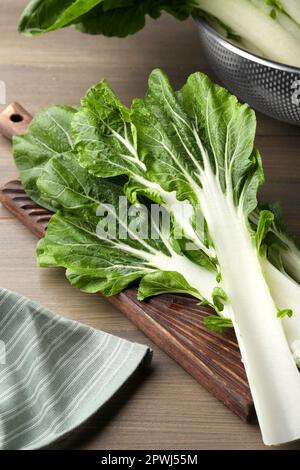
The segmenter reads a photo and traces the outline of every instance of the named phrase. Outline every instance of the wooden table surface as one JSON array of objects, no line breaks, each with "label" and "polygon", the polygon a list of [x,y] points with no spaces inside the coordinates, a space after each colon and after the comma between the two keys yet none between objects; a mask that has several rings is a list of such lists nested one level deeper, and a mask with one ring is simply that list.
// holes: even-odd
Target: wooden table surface
[{"label": "wooden table surface", "polygon": [[[153,367],[147,374],[136,378],[75,436],[70,446],[79,449],[264,449],[257,425],[246,425],[211,396],[174,362],[156,347],[125,318],[98,295],[88,295],[71,288],[60,270],[35,268],[35,251],[36,239],[2,207],[0,207],[0,285],[19,292],[65,316],[128,339],[150,344],[154,350]],[[142,96],[146,88],[147,75],[154,67],[161,67],[169,74],[175,87],[180,86],[191,72],[199,70],[212,74],[203,55],[194,24],[191,20],[180,23],[165,14],[158,22],[148,21],[146,28],[136,36],[122,39],[86,36],[69,29],[38,38],[24,38],[16,32],[19,15],[28,0],[0,0],[0,79],[7,84],[7,103],[16,100],[23,104],[30,112],[35,113],[42,107],[54,103],[76,104],[87,88],[102,78],[106,77],[126,104],[135,96]],[[261,195],[262,200],[281,201],[290,225],[300,239],[300,128],[289,126],[259,115],[257,144],[262,153],[267,181]],[[12,160],[10,143],[0,136],[0,184],[16,177],[17,173]],[[297,443],[284,448],[300,448]]]}]

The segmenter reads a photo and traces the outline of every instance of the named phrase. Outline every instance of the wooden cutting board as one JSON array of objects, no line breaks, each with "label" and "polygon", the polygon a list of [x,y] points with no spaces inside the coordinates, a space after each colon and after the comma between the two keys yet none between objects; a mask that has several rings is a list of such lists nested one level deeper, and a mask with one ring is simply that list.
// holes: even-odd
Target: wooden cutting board
[{"label": "wooden cutting board", "polygon": [[[108,301],[124,314],[157,345],[175,360],[203,386],[241,418],[246,421],[252,421],[255,416],[254,406],[236,338],[232,329],[223,334],[214,333],[206,328],[203,321],[206,316],[215,312],[210,307],[197,305],[197,300],[187,296],[179,295],[161,295],[141,302],[136,299],[136,287],[126,289],[123,293],[108,298]],[[0,201],[11,212],[30,230],[38,237],[43,237],[52,214],[34,203],[26,194],[20,181],[16,180],[5,184],[0,191]],[[24,134],[32,117],[24,108],[17,103],[13,103],[6,108],[0,116],[0,133],[10,139],[15,135]]]}]

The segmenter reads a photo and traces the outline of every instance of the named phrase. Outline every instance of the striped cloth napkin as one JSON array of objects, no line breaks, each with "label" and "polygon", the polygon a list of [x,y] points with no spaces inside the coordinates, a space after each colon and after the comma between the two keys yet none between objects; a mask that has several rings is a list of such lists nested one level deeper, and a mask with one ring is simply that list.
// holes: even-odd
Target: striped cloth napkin
[{"label": "striped cloth napkin", "polygon": [[149,365],[152,351],[146,346],[134,343],[91,328],[77,322],[68,320],[52,313],[41,306],[18,294],[0,288],[0,449],[36,449],[44,447],[61,438],[77,427],[98,410],[122,385],[140,365]]}]

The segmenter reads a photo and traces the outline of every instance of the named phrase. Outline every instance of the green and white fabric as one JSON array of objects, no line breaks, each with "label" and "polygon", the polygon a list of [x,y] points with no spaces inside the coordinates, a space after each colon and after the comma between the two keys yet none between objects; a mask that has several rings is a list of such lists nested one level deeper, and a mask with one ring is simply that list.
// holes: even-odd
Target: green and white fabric
[{"label": "green and white fabric", "polygon": [[151,359],[151,350],[146,346],[131,342],[94,329],[74,321],[68,320],[52,313],[41,306],[18,294],[0,288],[0,449],[36,449],[46,446],[59,439],[77,427],[100,408],[122,385],[140,365],[148,364]]}]

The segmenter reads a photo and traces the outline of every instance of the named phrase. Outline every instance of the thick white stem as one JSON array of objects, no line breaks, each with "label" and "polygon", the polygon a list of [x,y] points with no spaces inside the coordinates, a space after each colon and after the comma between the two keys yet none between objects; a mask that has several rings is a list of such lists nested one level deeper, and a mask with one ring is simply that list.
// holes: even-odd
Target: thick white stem
[{"label": "thick white stem", "polygon": [[[287,14],[277,9],[276,12],[276,16],[273,20],[278,22],[285,30],[291,34],[298,40],[300,40],[300,29],[296,21],[292,20]],[[274,9],[273,5],[265,3],[264,1],[258,0],[250,0],[256,8],[261,9],[267,16],[271,16],[271,14]],[[298,4],[298,15],[300,11],[300,0],[295,0]]]},{"label": "thick white stem", "polygon": [[285,10],[291,18],[293,18],[300,26],[300,0],[281,0],[282,5]]},{"label": "thick white stem", "polygon": [[268,445],[276,445],[300,438],[300,375],[294,361],[280,321],[277,317],[277,310],[264,277],[259,259],[244,220],[240,218],[230,199],[224,195],[208,163],[201,177],[202,188],[199,192],[199,200],[216,248],[217,254],[221,269],[223,286],[229,297],[233,316],[233,322],[243,359],[253,398],[264,442]]},{"label": "thick white stem", "polygon": [[281,309],[292,309],[293,313],[292,318],[284,317],[282,320],[283,326],[289,345],[294,357],[296,364],[300,367],[300,286],[292,279],[287,275],[281,272],[268,261],[263,259],[262,261],[265,277],[270,288],[273,299],[277,306]]},{"label": "thick white stem", "polygon": [[285,269],[292,277],[297,283],[300,283],[300,255],[299,251],[295,248],[295,249],[292,248],[288,250],[282,250],[281,253],[283,264]]},{"label": "thick white stem", "polygon": [[[289,309],[293,310],[293,315],[291,318],[287,317],[282,318],[281,320],[286,337],[295,362],[299,368],[300,364],[300,286],[295,281],[285,274],[281,272],[268,261],[266,260],[260,260],[264,271],[264,275],[271,293],[271,295],[276,305],[280,310]],[[225,305],[221,315],[226,318],[232,319],[232,310],[230,305]]]}]

